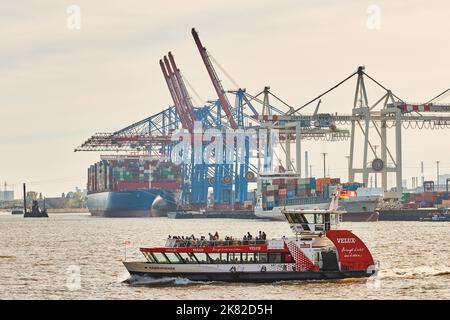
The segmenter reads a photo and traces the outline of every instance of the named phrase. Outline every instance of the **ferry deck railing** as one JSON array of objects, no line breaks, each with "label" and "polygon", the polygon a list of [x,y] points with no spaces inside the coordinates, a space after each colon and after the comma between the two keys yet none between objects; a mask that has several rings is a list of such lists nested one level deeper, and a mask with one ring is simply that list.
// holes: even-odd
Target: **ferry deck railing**
[{"label": "ferry deck railing", "polygon": [[229,240],[199,240],[201,239],[196,240],[188,239],[189,240],[183,239],[175,239],[167,239],[166,243],[166,247],[194,247],[217,246],[230,246],[253,245],[257,245],[266,244],[266,240],[239,240],[235,239]]}]

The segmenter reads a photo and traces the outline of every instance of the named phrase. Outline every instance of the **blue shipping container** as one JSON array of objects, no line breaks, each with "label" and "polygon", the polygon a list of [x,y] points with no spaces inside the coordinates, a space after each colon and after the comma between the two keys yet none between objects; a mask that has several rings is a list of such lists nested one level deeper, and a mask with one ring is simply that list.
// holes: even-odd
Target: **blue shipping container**
[{"label": "blue shipping container", "polygon": [[314,189],[315,191],[316,187],[316,180],[313,176],[311,179],[310,177],[310,189],[312,190]]}]

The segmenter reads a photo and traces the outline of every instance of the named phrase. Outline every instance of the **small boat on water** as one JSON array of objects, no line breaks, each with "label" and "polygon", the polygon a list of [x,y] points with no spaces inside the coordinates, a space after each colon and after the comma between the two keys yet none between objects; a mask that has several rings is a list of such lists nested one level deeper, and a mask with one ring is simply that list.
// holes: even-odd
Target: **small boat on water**
[{"label": "small boat on water", "polygon": [[292,280],[322,280],[369,277],[376,272],[374,260],[367,246],[352,231],[339,229],[342,212],[338,210],[339,189],[333,196],[329,209],[307,210],[283,210],[282,212],[295,236],[268,240],[259,238],[245,237],[241,240],[228,239],[224,240],[208,240],[191,238],[187,239],[176,237],[168,239],[164,247],[139,248],[146,259],[146,262],[122,262],[132,276],[143,276],[156,279],[171,278],[182,278],[195,281],[258,282],[268,282]]},{"label": "small boat on water", "polygon": [[38,201],[36,200],[33,201],[33,202],[31,211],[25,211],[24,216],[26,218],[32,217],[35,218],[45,217],[48,218],[47,210],[45,209],[41,210],[39,207]]},{"label": "small boat on water", "polygon": [[33,200],[32,202],[32,206],[31,211],[27,211],[27,198],[26,185],[24,182],[23,187],[23,202],[24,200],[23,209],[23,214],[24,218],[39,218],[44,217],[48,218],[47,210],[45,208],[45,197],[44,200],[44,209],[41,210],[39,207],[39,204],[37,200]]},{"label": "small boat on water", "polygon": [[426,217],[424,217],[420,218],[420,221],[425,221],[442,222],[446,222],[450,221],[450,209],[445,209],[444,211],[433,214]]}]

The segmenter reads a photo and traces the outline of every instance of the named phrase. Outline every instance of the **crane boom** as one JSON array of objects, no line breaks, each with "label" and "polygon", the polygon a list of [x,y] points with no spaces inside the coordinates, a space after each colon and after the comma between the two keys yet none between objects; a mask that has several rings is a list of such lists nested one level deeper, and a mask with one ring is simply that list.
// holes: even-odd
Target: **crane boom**
[{"label": "crane boom", "polygon": [[234,118],[231,110],[231,106],[227,98],[224,90],[211,62],[211,61],[207,53],[206,48],[202,44],[197,32],[196,32],[195,28],[192,28],[192,34],[199,51],[212,82],[221,104],[222,108],[225,113],[231,128],[235,129],[239,128]]},{"label": "crane boom", "polygon": [[164,56],[164,63],[172,81],[174,89],[174,93],[175,92],[180,105],[180,111],[179,116],[181,121],[182,118],[186,125],[185,129],[186,128],[189,129],[193,128],[193,123],[191,123],[189,115],[187,109],[188,109],[186,105],[182,96],[181,90],[175,78],[175,75],[167,58],[167,56]]},{"label": "crane boom", "polygon": [[186,129],[188,126],[183,115],[183,110],[181,105],[179,101],[178,102],[178,97],[175,90],[172,80],[170,76],[170,71],[167,70],[162,59],[160,61],[160,66],[167,84],[170,93],[176,109],[179,116],[182,127]]},{"label": "crane boom", "polygon": [[168,56],[174,73],[175,79],[177,82],[180,89],[180,92],[183,100],[187,109],[187,115],[189,116],[189,120],[192,124],[194,123],[196,119],[193,110],[193,105],[190,98],[184,82],[181,76],[181,75],[180,71],[175,62],[175,60],[171,52],[169,52]]}]

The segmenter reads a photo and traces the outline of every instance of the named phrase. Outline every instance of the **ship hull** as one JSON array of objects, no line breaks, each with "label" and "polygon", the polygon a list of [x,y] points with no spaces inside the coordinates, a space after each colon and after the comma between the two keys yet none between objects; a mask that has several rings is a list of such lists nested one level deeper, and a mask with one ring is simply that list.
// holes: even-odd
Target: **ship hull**
[{"label": "ship hull", "polygon": [[272,271],[260,272],[262,271],[229,272],[231,271],[217,272],[205,271],[191,272],[180,272],[176,270],[152,271],[145,271],[147,263],[127,262],[123,263],[132,277],[128,282],[133,283],[133,276],[146,277],[153,279],[182,278],[192,281],[197,281],[208,282],[212,281],[235,282],[246,282],[257,283],[285,281],[328,280],[335,280],[349,278],[362,278],[369,277],[373,274],[364,270],[352,271],[310,271],[300,272],[292,271],[288,272]]},{"label": "ship hull", "polygon": [[96,193],[88,195],[87,204],[89,211],[93,216],[108,217],[153,217],[164,216],[167,212],[160,210],[152,210],[152,206],[155,200],[159,196],[163,197],[173,202],[173,196],[168,192],[158,189],[136,189],[134,190],[113,191]]},{"label": "ship hull", "polygon": [[[379,213],[376,211],[377,199],[366,199],[364,200],[359,200],[341,201],[339,204],[341,210],[346,211],[342,216],[342,222],[375,222],[379,220]],[[296,206],[276,207],[271,210],[264,211],[262,210],[255,210],[255,215],[258,217],[278,221],[283,221],[285,220],[281,210],[285,208],[290,209],[327,209],[330,204],[327,203],[312,206],[310,205]]]}]

